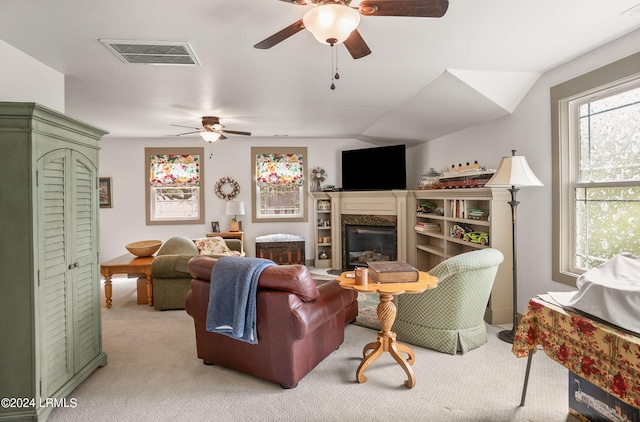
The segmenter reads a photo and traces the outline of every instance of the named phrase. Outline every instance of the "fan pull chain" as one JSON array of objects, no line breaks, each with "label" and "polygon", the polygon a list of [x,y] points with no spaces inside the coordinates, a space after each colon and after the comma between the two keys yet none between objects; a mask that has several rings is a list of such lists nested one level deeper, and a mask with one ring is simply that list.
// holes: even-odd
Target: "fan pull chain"
[{"label": "fan pull chain", "polygon": [[337,39],[333,38],[329,38],[327,41],[331,47],[332,67],[331,71],[332,73],[332,82],[330,88],[331,90],[335,90],[335,85],[334,80],[340,79],[339,78],[337,59],[337,50],[335,47]]},{"label": "fan pull chain", "polygon": [[331,44],[331,53],[332,63],[331,74],[332,82],[330,88],[331,90],[335,90],[335,82],[334,84],[335,76],[334,72],[335,64],[334,53],[335,49],[333,44]]},{"label": "fan pull chain", "polygon": [[334,74],[335,79],[339,79],[340,77],[339,73],[338,72],[338,57],[337,52],[338,54],[338,50],[336,47],[334,52],[335,58],[335,76]]}]

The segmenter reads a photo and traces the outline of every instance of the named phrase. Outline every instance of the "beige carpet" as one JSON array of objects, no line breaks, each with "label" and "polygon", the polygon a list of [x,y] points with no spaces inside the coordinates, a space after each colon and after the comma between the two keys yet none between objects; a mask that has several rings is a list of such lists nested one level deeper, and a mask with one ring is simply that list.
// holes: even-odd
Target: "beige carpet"
[{"label": "beige carpet", "polygon": [[103,347],[108,356],[108,365],[97,370],[68,397],[77,399],[78,407],[55,409],[48,420],[53,421],[338,421],[555,421],[575,420],[568,413],[568,371],[539,352],[534,359],[526,407],[518,407],[526,360],[513,357],[509,345],[497,339],[498,328],[489,326],[489,343],[463,355],[451,356],[414,346],[416,360],[414,368],[418,384],[411,390],[404,388],[405,373],[386,353],[366,370],[368,381],[362,385],[355,382],[355,372],[361,358],[362,347],[377,337],[374,330],[352,325],[345,327],[345,343],[302,380],[296,388],[284,391],[277,385],[217,366],[205,366],[196,356],[192,319],[183,311],[156,312],[149,306],[136,304],[135,281],[113,281],[114,297],[112,309],[103,309]]}]

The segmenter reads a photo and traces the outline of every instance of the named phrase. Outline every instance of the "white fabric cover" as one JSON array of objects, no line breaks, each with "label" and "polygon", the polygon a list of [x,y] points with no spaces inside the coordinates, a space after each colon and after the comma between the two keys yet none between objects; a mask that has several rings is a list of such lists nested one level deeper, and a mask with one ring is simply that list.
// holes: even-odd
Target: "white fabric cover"
[{"label": "white fabric cover", "polygon": [[269,235],[265,235],[256,237],[255,241],[256,243],[273,242],[301,241],[304,241],[304,237],[302,236],[290,234],[271,234]]},{"label": "white fabric cover", "polygon": [[577,279],[576,283],[579,290],[575,292],[565,293],[548,293],[563,306],[574,308],[636,333],[640,333],[640,257],[627,253],[621,253],[603,264],[584,273]]}]

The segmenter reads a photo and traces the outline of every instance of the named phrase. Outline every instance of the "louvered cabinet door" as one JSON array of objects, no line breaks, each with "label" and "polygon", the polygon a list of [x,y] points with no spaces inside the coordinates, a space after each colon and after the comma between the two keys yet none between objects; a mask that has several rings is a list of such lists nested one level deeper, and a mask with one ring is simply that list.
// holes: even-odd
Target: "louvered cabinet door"
[{"label": "louvered cabinet door", "polygon": [[72,206],[70,228],[73,237],[69,247],[69,256],[74,264],[70,273],[73,289],[74,357],[74,365],[76,373],[93,360],[101,352],[100,333],[100,293],[97,250],[97,213],[98,208],[97,171],[94,165],[82,155],[76,152],[72,152],[71,157],[74,170],[72,176]]},{"label": "louvered cabinet door", "polygon": [[68,199],[69,195],[69,150],[56,150],[47,154],[38,160],[37,200],[39,251],[39,314],[40,351],[41,397],[47,397],[66,383],[74,373],[73,367],[71,321],[71,297],[67,251],[69,242],[68,223],[71,204]]},{"label": "louvered cabinet door", "polygon": [[48,153],[39,160],[38,183],[38,204],[40,236],[43,241],[40,252],[41,336],[41,373],[43,385],[43,397],[53,394],[75,374],[96,358],[101,351],[100,336],[98,268],[96,227],[97,223],[97,169],[88,159],[76,151],[61,149]]}]

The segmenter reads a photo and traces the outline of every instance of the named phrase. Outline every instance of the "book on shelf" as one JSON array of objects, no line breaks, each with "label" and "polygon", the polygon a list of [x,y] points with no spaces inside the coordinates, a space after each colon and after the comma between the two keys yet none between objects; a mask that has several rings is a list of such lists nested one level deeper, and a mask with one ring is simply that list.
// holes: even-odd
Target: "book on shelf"
[{"label": "book on shelf", "polygon": [[466,200],[452,200],[451,203],[451,214],[452,218],[466,218],[467,216],[467,205]]},{"label": "book on shelf", "polygon": [[429,223],[417,222],[415,226],[414,227],[415,230],[421,232],[440,232],[440,225],[436,223]]},{"label": "book on shelf", "polygon": [[404,261],[374,261],[372,262],[368,262],[369,270],[369,274],[373,280],[379,283],[392,283],[415,282],[419,280],[419,270]]},{"label": "book on shelf", "polygon": [[469,208],[468,211],[468,219],[487,220],[488,218],[488,212],[479,209]]}]

